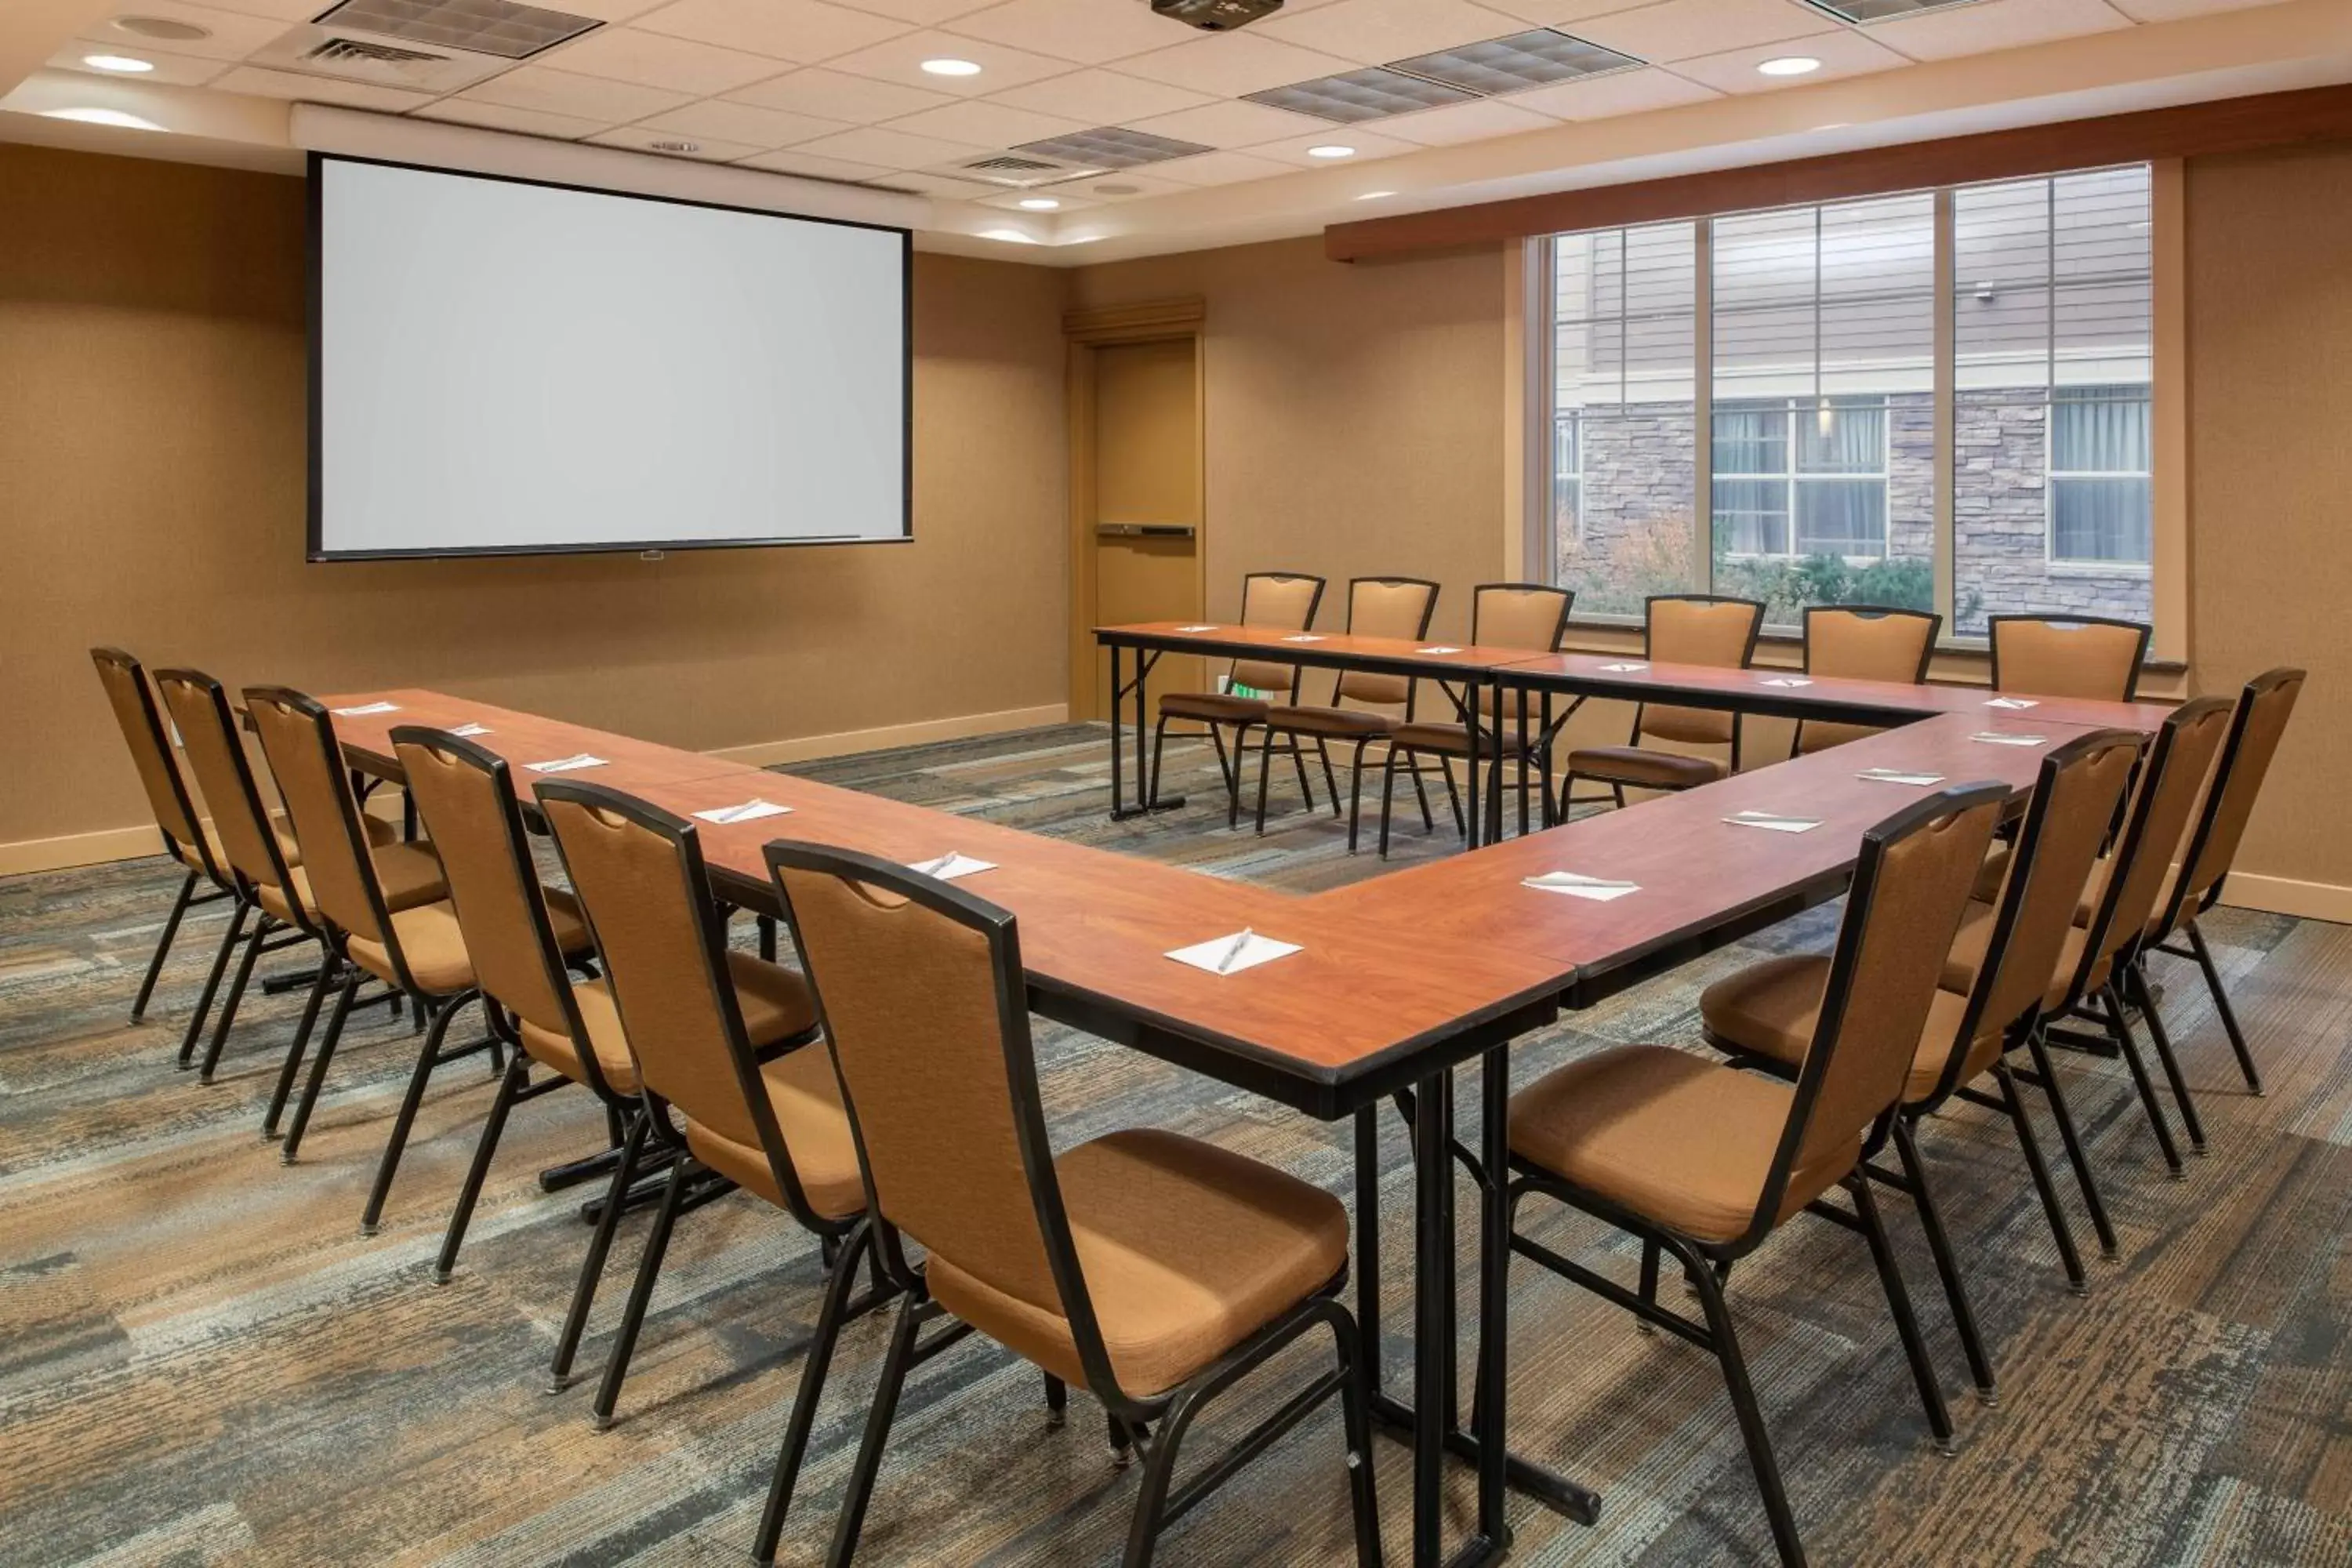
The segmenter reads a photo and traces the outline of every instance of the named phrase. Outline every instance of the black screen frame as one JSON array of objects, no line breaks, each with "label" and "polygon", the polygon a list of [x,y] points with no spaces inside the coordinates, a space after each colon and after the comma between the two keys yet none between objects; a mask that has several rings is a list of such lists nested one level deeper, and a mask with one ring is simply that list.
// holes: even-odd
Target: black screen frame
[{"label": "black screen frame", "polygon": [[[663,552],[671,551],[911,544],[914,538],[914,331],[912,230],[902,226],[681,197],[614,190],[570,183],[312,151],[307,155],[306,184],[308,447],[306,562],[320,563],[372,561]],[[864,538],[751,537],[721,540],[692,539],[541,545],[513,545],[331,552],[323,547],[323,174],[329,162],[364,165],[862,229],[899,236],[901,288],[902,527],[897,537]]]}]

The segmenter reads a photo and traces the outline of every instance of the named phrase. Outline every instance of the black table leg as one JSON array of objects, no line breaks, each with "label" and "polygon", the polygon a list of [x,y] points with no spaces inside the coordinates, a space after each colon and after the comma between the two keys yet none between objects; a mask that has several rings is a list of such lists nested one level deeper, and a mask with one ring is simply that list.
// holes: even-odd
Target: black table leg
[{"label": "black table leg", "polygon": [[[1111,699],[1110,728],[1111,766],[1110,770],[1111,817],[1114,821],[1124,819],[1129,814],[1122,800],[1123,787],[1122,739],[1123,721],[1121,704],[1123,694],[1121,676],[1122,667],[1121,648],[1115,643],[1108,646],[1110,695]],[[1142,739],[1139,734],[1139,749]]]},{"label": "black table leg", "polygon": [[[1181,808],[1186,802],[1181,795],[1155,797],[1152,792],[1148,700],[1148,675],[1160,655],[1144,647],[1135,648],[1136,670],[1132,682],[1122,683],[1120,647],[1113,643],[1109,647],[1111,688],[1112,819],[1122,820],[1149,813]],[[1122,752],[1122,706],[1131,691],[1135,729],[1136,805],[1125,805]]]}]

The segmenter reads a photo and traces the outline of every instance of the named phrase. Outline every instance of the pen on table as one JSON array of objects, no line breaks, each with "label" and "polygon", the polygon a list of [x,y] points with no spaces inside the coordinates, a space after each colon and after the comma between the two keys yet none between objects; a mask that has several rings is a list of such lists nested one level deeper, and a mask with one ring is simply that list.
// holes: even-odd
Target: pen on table
[{"label": "pen on table", "polygon": [[1228,973],[1232,964],[1241,954],[1254,935],[1253,931],[1246,928],[1238,934],[1216,963],[1215,972],[1221,974]]}]

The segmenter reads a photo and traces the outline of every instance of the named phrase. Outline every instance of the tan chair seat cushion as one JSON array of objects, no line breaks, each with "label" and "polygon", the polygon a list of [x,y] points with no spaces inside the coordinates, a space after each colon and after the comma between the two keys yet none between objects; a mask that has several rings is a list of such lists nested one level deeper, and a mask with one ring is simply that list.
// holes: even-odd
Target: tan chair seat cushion
[{"label": "tan chair seat cushion", "polygon": [[[1512,1098],[1509,1122],[1512,1152],[1572,1185],[1700,1241],[1730,1242],[1747,1234],[1789,1118],[1794,1088],[1787,1082],[1664,1047],[1638,1045],[1615,1047],[1559,1068]],[[1847,1175],[1860,1154],[1859,1142],[1792,1172],[1778,1218],[1784,1218]]]},{"label": "tan chair seat cushion", "polygon": [[1322,737],[1349,739],[1385,736],[1396,728],[1398,721],[1383,714],[1368,710],[1307,706],[1271,707],[1265,721],[1276,730]]},{"label": "tan chair seat cushion", "polygon": [[[1348,1218],[1341,1203],[1327,1192],[1240,1154],[1163,1131],[1130,1129],[1073,1148],[1055,1162],[1078,1260],[1119,1387],[1133,1397],[1151,1397],[1172,1389],[1339,1276],[1348,1260]],[[1086,1383],[1067,1321],[1057,1309],[1040,1308],[976,1279],[933,1248],[927,1275],[935,1298],[958,1316],[1066,1382]]]},{"label": "tan chair seat cushion", "polygon": [[1724,763],[1709,759],[1630,746],[1580,749],[1570,752],[1568,770],[1580,776],[1635,786],[1665,789],[1685,789],[1717,782],[1727,775]]},{"label": "tan chair seat cushion", "polygon": [[[1699,999],[1703,1026],[1710,1038],[1733,1048],[1795,1068],[1801,1068],[1813,1039],[1831,964],[1826,955],[1795,955],[1769,959],[1709,985]],[[1926,1101],[1937,1089],[1968,1005],[1966,996],[1939,989],[1931,1004],[1905,1089],[1906,1104]],[[1958,1083],[1962,1086],[1990,1067],[2000,1049],[2002,1032],[1979,1030]]]},{"label": "tan chair seat cushion", "polygon": [[[838,1079],[826,1047],[810,1044],[763,1064],[761,1070],[778,1130],[809,1206],[820,1216],[836,1220],[856,1215],[865,1207],[865,1191],[852,1131],[840,1098]],[[697,1159],[781,1207],[785,1201],[762,1149],[737,1142],[690,1121],[686,1129],[688,1147]]]},{"label": "tan chair seat cushion", "polygon": [[1270,705],[1265,700],[1213,693],[1171,693],[1160,699],[1160,710],[1163,718],[1181,718],[1213,723],[1234,724],[1264,722]]},{"label": "tan chair seat cushion", "polygon": [[[1968,906],[1939,982],[1942,989],[1965,993],[1972,987],[1986,953],[1996,914],[1996,906],[1973,900]],[[2074,925],[2067,932],[2041,1005],[2053,1010],[2063,1004],[2087,943],[2087,930]],[[2105,982],[2107,966],[2104,962],[2095,970],[2089,984],[2094,990]]]},{"label": "tan chair seat cushion", "polygon": [[[443,868],[429,843],[394,843],[374,849],[373,857],[387,910],[394,912],[441,900],[448,897]],[[316,923],[320,919],[306,871],[299,865],[289,866],[289,889],[299,903],[302,921]],[[259,885],[255,895],[266,911],[281,921],[296,924],[297,917],[286,889]]]},{"label": "tan chair seat cushion", "polygon": [[1469,733],[1466,725],[1416,721],[1398,725],[1390,733],[1391,743],[1396,748],[1429,752],[1455,756],[1467,756],[1470,752]]},{"label": "tan chair seat cushion", "polygon": [[[431,996],[449,996],[472,988],[477,982],[453,903],[446,900],[391,911],[391,925],[412,978],[422,991]],[[551,930],[560,951],[568,958],[590,952],[592,943],[576,900],[566,890],[546,889],[545,900]],[[385,945],[356,935],[346,937],[345,949],[352,960],[386,984],[398,984]]]},{"label": "tan chair seat cushion", "polygon": [[[301,865],[300,850],[283,811],[271,814],[270,824],[284,864],[290,869]],[[399,826],[390,821],[361,813],[362,825],[371,845],[380,848],[399,842]],[[229,865],[225,850],[209,818],[198,824],[214,865],[226,872]],[[194,847],[173,839],[173,854],[191,869],[203,869],[203,859]]]}]

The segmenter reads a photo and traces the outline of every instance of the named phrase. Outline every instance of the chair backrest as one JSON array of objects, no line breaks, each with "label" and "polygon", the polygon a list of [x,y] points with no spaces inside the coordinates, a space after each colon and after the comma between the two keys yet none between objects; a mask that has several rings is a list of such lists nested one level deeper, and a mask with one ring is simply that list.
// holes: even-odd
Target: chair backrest
[{"label": "chair backrest", "polygon": [[2183,910],[2192,915],[2211,902],[2232,865],[2275,752],[2306,678],[2304,670],[2282,668],[2257,676],[2242,691],[2201,811],[2168,907],[2161,912],[2160,929],[2169,931],[2181,922]]},{"label": "chair backrest", "polygon": [[2029,695],[2127,701],[2133,699],[2152,630],[2142,623],[2104,617],[1995,615],[1987,621],[1993,689]]},{"label": "chair backrest", "polygon": [[1999,784],[1949,786],[1894,814],[1864,834],[1815,1029],[1750,1235],[1759,1235],[1776,1222],[1790,1173],[1860,1147],[1864,1134],[1896,1105],[1904,1090],[1945,963],[2009,791]]},{"label": "chair backrest", "polygon": [[225,689],[213,678],[190,668],[157,671],[154,684],[178,732],[189,769],[202,793],[219,847],[234,872],[251,887],[285,888],[289,873],[240,739]]},{"label": "chair backrest", "polygon": [[[1644,642],[1647,657],[1655,661],[1744,668],[1750,665],[1765,612],[1765,605],[1754,600],[1704,595],[1652,595],[1646,602]],[[1645,703],[1637,713],[1636,733],[1681,742],[1722,744],[1732,742],[1738,731],[1735,713]]]},{"label": "chair backrest", "polygon": [[2035,1016],[2057,973],[2067,935],[2101,849],[2131,781],[2143,739],[2133,731],[2108,729],[2078,736],[2045,752],[2026,815],[2017,835],[1996,904],[1991,930],[1936,1099],[1958,1089],[1975,1038],[1988,1028],[2007,1031]]},{"label": "chair backrest", "polygon": [[[469,741],[436,729],[401,725],[390,733],[409,794],[438,856],[476,978],[487,995],[541,1029],[580,1044],[583,1034],[561,952],[553,934],[507,762]],[[601,1092],[606,1089],[593,1048],[576,1053],[590,1081]]]},{"label": "chair backrest", "polygon": [[806,1217],[808,1206],[750,1046],[725,958],[726,938],[695,825],[635,797],[599,784],[552,779],[537,784],[536,795],[596,945],[642,1083],[687,1119],[731,1142],[764,1151],[779,1190],[796,1216]]},{"label": "chair backrest", "polygon": [[404,986],[408,982],[375,873],[373,860],[328,711],[311,697],[284,688],[255,687],[244,691],[247,708],[302,854],[303,874],[317,910],[346,935],[384,945]]},{"label": "chair backrest", "polygon": [[[1241,620],[1244,626],[1296,632],[1310,629],[1326,582],[1319,576],[1285,573],[1252,573],[1244,577]],[[1296,691],[1298,670],[1293,664],[1256,659],[1237,659],[1231,668],[1232,682],[1261,692],[1288,696]]]},{"label": "chair backrest", "polygon": [[2104,893],[2089,924],[2082,963],[2074,980],[2074,1000],[2078,1002],[2102,980],[2114,960],[2144,937],[2168,870],[2183,843],[2190,815],[2228,730],[2233,705],[2220,698],[2200,698],[2180,705],[2161,725],[2139,773],[2121,836],[2116,842]]},{"label": "chair backrest", "polygon": [[1475,587],[1471,635],[1474,645],[1547,652],[1557,652],[1565,637],[1575,596],[1571,590],[1541,584],[1492,582]]},{"label": "chair backrest", "polygon": [[766,847],[838,1071],[867,1185],[868,1211],[961,1270],[1039,1310],[1066,1317],[1091,1381],[1116,1388],[1065,1215],[1037,1083],[1017,931],[1011,913],[961,890],[872,857],[804,843],[773,841]]},{"label": "chair backrest", "polygon": [[[1898,607],[1851,605],[1813,605],[1804,615],[1804,667],[1809,674],[1916,684],[1925,680],[1943,620],[1939,614]],[[1796,749],[1800,754],[1807,754],[1877,731],[1870,726],[1809,721],[1799,726]]]},{"label": "chair backrest", "polygon": [[[1350,580],[1347,629],[1351,635],[1411,639],[1425,637],[1440,585],[1425,580],[1400,577],[1363,577]],[[1335,681],[1335,705],[1351,701],[1390,708],[1407,703],[1412,684],[1408,677],[1349,669],[1340,671]]]},{"label": "chair backrest", "polygon": [[174,854],[218,883],[226,877],[226,868],[214,865],[183,774],[142,668],[132,656],[118,648],[98,647],[89,652],[132,758],[158,826]]}]

